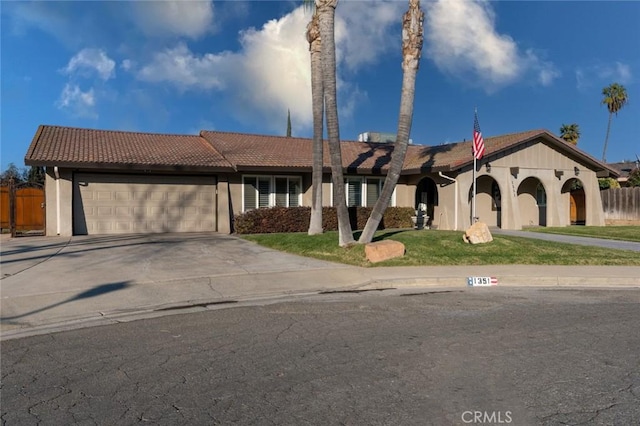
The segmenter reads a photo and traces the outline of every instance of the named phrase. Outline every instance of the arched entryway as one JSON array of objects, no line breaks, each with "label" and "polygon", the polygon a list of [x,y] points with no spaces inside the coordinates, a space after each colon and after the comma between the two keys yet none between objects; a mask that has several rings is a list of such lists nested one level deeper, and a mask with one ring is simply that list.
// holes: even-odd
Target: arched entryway
[{"label": "arched entryway", "polygon": [[[476,185],[476,215],[479,221],[486,223],[489,226],[498,227],[502,227],[501,204],[501,190],[496,180],[486,174],[477,178]],[[470,216],[472,216],[472,206],[473,186],[469,191],[469,200]]]},{"label": "arched entryway", "polygon": [[564,194],[568,193],[569,197],[569,223],[572,225],[586,225],[586,199],[583,184],[579,179],[573,178],[564,183],[562,189],[562,193]]},{"label": "arched entryway", "polygon": [[546,226],[547,220],[547,197],[545,189],[540,180],[534,177],[530,177],[523,180],[520,184],[517,191],[518,203],[520,213],[522,226]]},{"label": "arched entryway", "polygon": [[418,209],[419,204],[424,203],[426,206],[426,214],[429,218],[428,226],[433,221],[435,208],[438,204],[438,191],[437,186],[434,180],[428,177],[424,177],[417,185],[415,197],[415,208]]}]

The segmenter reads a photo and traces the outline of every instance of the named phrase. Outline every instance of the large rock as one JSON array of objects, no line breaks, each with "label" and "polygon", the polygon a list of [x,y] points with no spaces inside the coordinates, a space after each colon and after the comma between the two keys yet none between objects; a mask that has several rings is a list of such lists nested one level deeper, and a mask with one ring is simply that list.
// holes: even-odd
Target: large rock
[{"label": "large rock", "polygon": [[463,240],[468,243],[475,244],[487,243],[493,241],[492,235],[491,234],[486,223],[481,222],[477,222],[468,228],[463,236]]},{"label": "large rock", "polygon": [[384,240],[365,245],[365,253],[367,258],[370,262],[375,263],[394,258],[404,256],[405,250],[405,246],[401,242],[389,240]]}]

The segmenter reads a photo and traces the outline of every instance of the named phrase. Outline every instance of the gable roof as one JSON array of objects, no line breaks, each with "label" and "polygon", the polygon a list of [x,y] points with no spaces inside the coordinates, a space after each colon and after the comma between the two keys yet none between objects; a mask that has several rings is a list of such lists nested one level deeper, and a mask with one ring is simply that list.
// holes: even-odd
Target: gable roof
[{"label": "gable roof", "polygon": [[[25,157],[25,164],[40,166],[129,168],[217,171],[309,171],[312,167],[313,139],[202,130],[199,135],[172,135],[73,128],[56,126],[40,126]],[[459,170],[472,164],[471,141],[433,146],[409,145],[403,168],[403,174]],[[617,176],[618,172],[572,145],[556,137],[546,130],[532,130],[523,132],[485,138],[485,158],[531,142],[541,140],[583,161],[597,172]],[[393,145],[367,142],[343,141],[341,147],[343,167],[347,173],[374,174],[386,174],[393,150]],[[328,144],[324,141],[323,162],[326,171],[330,170],[330,157]]]},{"label": "gable roof", "polygon": [[[543,129],[539,129],[484,138],[485,148],[484,158],[489,158],[515,148],[523,146],[529,143],[542,141],[578,159],[591,167],[597,173],[609,176],[617,176],[618,172],[575,146],[557,137],[547,130]],[[472,140],[468,141],[428,147],[423,147],[421,151],[410,157],[408,151],[403,173],[414,173],[427,170],[434,172],[459,170],[472,165],[473,161],[472,150]]]},{"label": "gable roof", "polygon": [[103,168],[107,167],[156,169],[165,170],[171,169],[178,170],[187,168],[192,169],[234,170],[232,166],[219,152],[200,136],[159,134],[76,128],[40,125],[25,156],[25,164],[39,166],[90,167]]}]

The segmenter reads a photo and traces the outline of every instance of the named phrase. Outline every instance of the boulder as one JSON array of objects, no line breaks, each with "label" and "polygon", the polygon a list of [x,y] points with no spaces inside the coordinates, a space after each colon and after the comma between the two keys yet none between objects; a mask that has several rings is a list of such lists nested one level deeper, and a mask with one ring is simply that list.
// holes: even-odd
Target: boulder
[{"label": "boulder", "polygon": [[405,250],[405,246],[401,242],[389,240],[384,240],[365,245],[365,253],[367,258],[370,262],[375,263],[394,258],[404,256]]},{"label": "boulder", "polygon": [[486,223],[481,222],[477,222],[468,228],[463,236],[463,240],[468,243],[475,244],[487,243],[493,241],[492,236]]}]

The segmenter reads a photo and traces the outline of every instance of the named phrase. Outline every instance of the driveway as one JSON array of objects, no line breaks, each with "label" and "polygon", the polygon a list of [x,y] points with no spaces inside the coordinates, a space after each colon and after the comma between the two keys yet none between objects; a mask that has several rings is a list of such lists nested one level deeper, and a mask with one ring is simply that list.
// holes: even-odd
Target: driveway
[{"label": "driveway", "polygon": [[[305,276],[311,272],[325,276],[330,280],[332,275],[357,268],[291,255],[268,249],[232,236],[212,233],[166,234],[109,236],[41,237],[19,238],[1,241],[2,332],[6,331],[81,318],[86,316],[97,317],[110,313],[161,307],[178,303],[207,300],[223,301],[237,296],[239,292],[261,296],[285,293],[293,288],[299,292],[305,292]],[[292,282],[279,282],[274,277],[286,272]]]},{"label": "driveway", "polygon": [[219,304],[240,303],[330,291],[375,290],[406,287],[465,287],[469,276],[497,277],[500,286],[613,286],[640,287],[640,267],[612,266],[562,266],[514,265],[395,267],[360,268],[292,255],[265,248],[234,236],[211,233],[173,234],[18,238],[0,241],[1,265],[1,299],[0,340],[67,329],[134,320],[142,317],[166,315],[168,310],[189,309],[208,309]]}]

